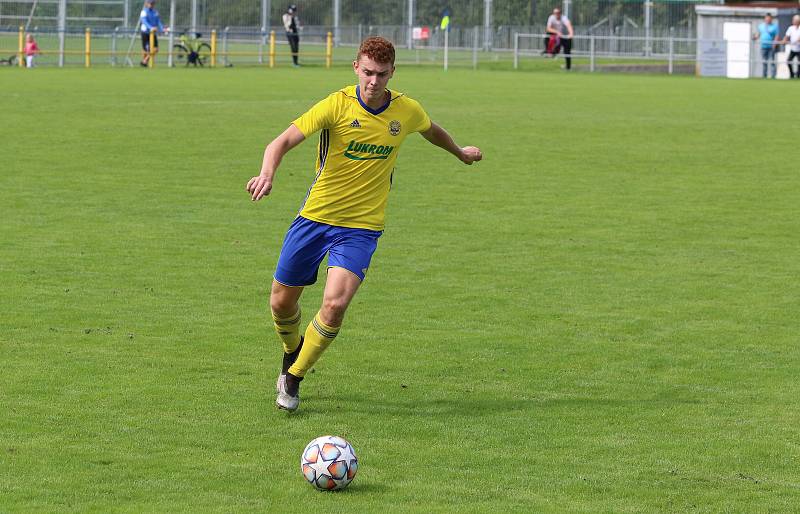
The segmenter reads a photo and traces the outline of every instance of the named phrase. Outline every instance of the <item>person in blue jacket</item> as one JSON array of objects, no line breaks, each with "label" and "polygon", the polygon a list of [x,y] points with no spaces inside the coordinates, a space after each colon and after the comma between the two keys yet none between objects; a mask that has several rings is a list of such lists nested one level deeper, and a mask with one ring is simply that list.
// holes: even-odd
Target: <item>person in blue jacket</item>
[{"label": "person in blue jacket", "polygon": [[154,9],[155,0],[146,0],[140,16],[140,24],[143,54],[143,57],[140,65],[144,67],[148,66],[149,61],[151,57],[150,46],[150,34],[151,30],[156,29],[156,34],[154,34],[153,53],[153,57],[158,51],[158,44],[157,33],[166,31],[160,19],[159,13]]}]

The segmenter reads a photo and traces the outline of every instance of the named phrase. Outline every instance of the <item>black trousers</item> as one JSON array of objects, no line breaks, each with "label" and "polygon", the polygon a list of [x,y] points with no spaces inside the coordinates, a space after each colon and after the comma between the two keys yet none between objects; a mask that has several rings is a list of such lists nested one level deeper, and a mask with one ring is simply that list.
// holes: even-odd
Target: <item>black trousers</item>
[{"label": "black trousers", "polygon": [[[791,51],[787,59],[787,63],[790,72],[791,78],[800,78],[800,52]],[[793,61],[796,59],[798,63],[795,65]]]},{"label": "black trousers", "polygon": [[291,48],[293,62],[296,66],[298,63],[299,41],[299,35],[295,33],[287,32],[287,39]]},{"label": "black trousers", "polygon": [[[563,50],[566,64],[566,69],[571,69],[571,55],[572,39],[568,38],[564,38],[562,37],[560,41],[560,48]],[[558,50],[555,52],[558,53]]]}]

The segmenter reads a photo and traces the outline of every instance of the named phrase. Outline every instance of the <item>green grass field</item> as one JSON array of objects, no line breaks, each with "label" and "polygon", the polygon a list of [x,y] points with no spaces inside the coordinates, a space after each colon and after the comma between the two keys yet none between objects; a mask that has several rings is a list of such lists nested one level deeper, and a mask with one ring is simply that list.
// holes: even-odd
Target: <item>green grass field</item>
[{"label": "green grass field", "polygon": [[[480,145],[486,159],[470,168],[413,135],[400,151],[384,234],[367,280],[353,303],[340,335],[303,385],[302,409],[292,416],[273,408],[280,347],[267,319],[267,292],[284,233],[312,181],[316,141],[308,141],[286,157],[269,200],[251,204],[243,186],[258,171],[264,145],[317,99],[355,79],[346,69],[92,70],[43,68],[36,70],[0,69],[3,97],[0,232],[0,511],[5,512],[532,512],[788,512],[800,505],[800,354],[797,313],[800,266],[800,184],[794,139],[794,83],[589,74],[477,72],[400,67],[391,86],[414,97],[463,144]],[[299,472],[299,455],[309,439],[333,433],[350,439],[360,458],[359,476],[347,491],[328,495],[311,490]],[[316,311],[322,293],[319,283],[303,296],[305,320]]]}]

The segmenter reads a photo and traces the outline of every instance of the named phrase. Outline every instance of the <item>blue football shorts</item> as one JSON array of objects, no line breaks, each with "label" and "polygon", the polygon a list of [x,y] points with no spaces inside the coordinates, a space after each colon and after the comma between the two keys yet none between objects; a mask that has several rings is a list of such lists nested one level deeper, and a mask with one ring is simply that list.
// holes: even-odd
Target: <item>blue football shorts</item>
[{"label": "blue football shorts", "polygon": [[353,273],[363,281],[373,255],[377,247],[378,238],[382,235],[382,231],[334,226],[320,223],[298,216],[291,225],[285,237],[274,277],[277,282],[289,286],[307,286],[316,283],[319,265],[328,253],[328,267],[341,267]]}]

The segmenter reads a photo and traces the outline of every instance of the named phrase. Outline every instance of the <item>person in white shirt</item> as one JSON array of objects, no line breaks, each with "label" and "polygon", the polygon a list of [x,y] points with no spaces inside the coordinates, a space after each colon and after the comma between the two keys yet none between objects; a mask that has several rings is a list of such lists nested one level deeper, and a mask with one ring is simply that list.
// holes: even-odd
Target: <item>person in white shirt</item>
[{"label": "person in white shirt", "polygon": [[546,26],[546,32],[548,37],[546,43],[546,51],[554,57],[563,49],[567,71],[571,69],[571,49],[574,32],[571,22],[566,16],[563,16],[560,9],[556,7],[548,18]]},{"label": "person in white shirt", "polygon": [[[788,27],[781,43],[789,43],[789,48],[790,52],[787,59],[787,63],[790,72],[791,78],[800,78],[800,15],[794,15],[792,19],[792,25]],[[794,65],[794,61],[797,61],[798,65]]]}]

